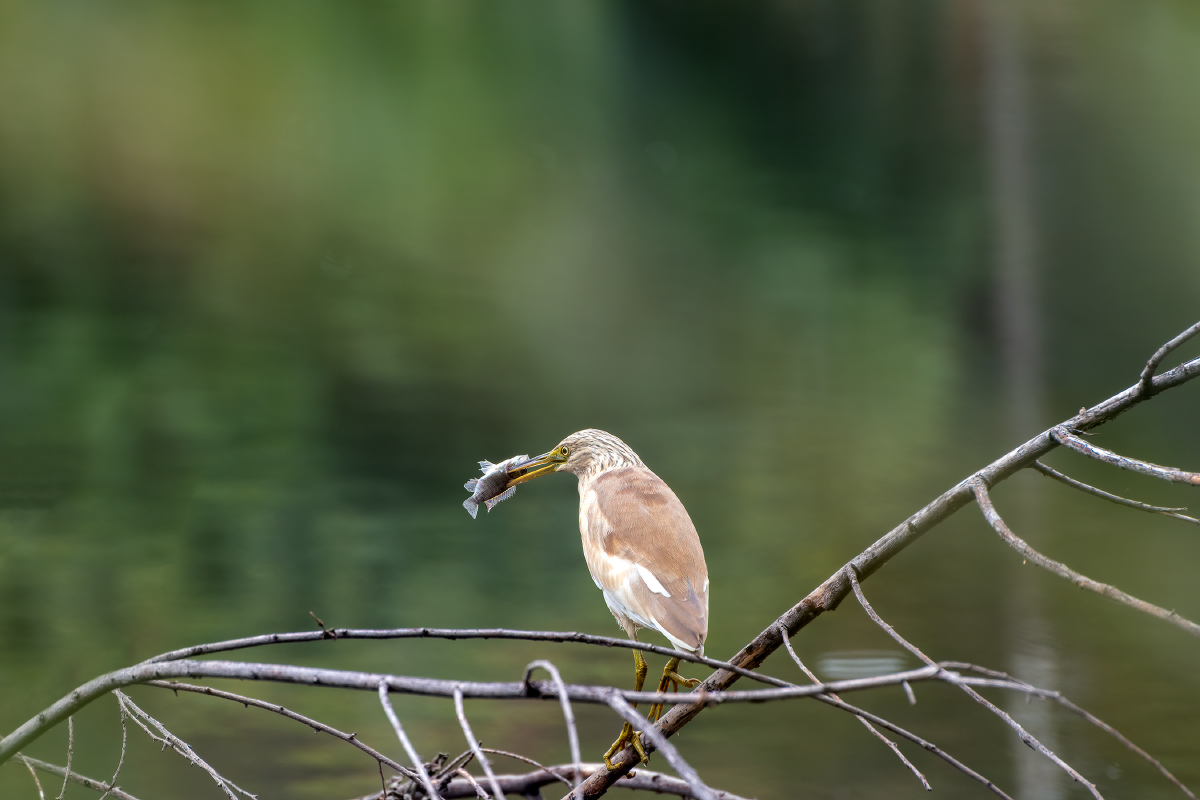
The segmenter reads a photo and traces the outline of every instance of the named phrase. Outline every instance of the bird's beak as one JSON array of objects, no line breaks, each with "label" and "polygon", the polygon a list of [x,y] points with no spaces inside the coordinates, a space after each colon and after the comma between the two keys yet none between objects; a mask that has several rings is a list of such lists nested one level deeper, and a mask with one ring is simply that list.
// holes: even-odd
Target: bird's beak
[{"label": "bird's beak", "polygon": [[514,486],[555,471],[567,459],[556,450],[538,456],[510,467],[506,472],[510,477],[509,486]]}]

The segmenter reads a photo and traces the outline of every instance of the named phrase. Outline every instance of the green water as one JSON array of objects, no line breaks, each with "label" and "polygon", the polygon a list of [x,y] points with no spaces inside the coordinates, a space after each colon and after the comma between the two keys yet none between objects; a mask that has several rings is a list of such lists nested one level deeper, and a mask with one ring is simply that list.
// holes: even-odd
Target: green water
[{"label": "green water", "polygon": [[[459,505],[476,460],[545,451],[572,430],[598,426],[622,436],[681,497],[702,535],[713,585],[708,655],[726,658],[862,548],[952,484],[1047,425],[1130,385],[1153,348],[1199,318],[1200,16],[1185,2],[1029,4],[1015,24],[1027,83],[1038,337],[1037,402],[1013,401],[997,292],[983,8],[970,3],[773,3],[735,9],[675,4],[93,4],[10,3],[0,8],[0,692],[0,727],[7,732],[84,680],[178,646],[313,625],[310,610],[337,627],[488,626],[619,633],[581,559],[573,480],[554,475],[473,522]],[[967,509],[898,557],[865,586],[878,611],[932,656],[1036,673],[1116,726],[1200,790],[1200,641],[1025,566]],[[678,744],[712,785],[760,798],[920,797],[920,784],[854,721],[813,703],[712,709],[683,731]],[[1117,508],[1023,474],[995,491],[996,504],[1035,545],[1083,572],[1194,619],[1200,616],[1197,529]],[[343,800],[378,788],[376,765],[362,753],[261,711],[143,688],[130,693],[217,767],[259,797]],[[248,652],[248,658],[470,679],[514,680],[531,659],[553,658],[569,682],[627,684],[629,653],[496,642],[340,642]],[[913,709],[896,690],[857,698],[1025,797],[1084,797],[1065,783],[1035,777],[1008,730],[947,687],[923,686]],[[1170,392],[1103,429],[1095,442],[1160,463],[1200,469],[1199,383]],[[1105,735],[1062,713],[1036,723],[1108,798],[1179,797],[1166,782]],[[473,702],[467,708],[484,742],[556,763],[569,755],[555,704]],[[288,704],[402,758],[375,699],[343,692],[242,685],[230,688]],[[120,784],[141,799],[221,797],[203,774],[133,731]],[[861,650],[897,649],[850,603],[795,639],[812,666]],[[77,716],[74,768],[107,779],[121,750],[116,702],[106,697]],[[449,702],[399,697],[396,705],[423,755],[463,747]],[[1148,501],[1199,506],[1194,493],[1054,454],[1048,460],[1078,477]],[[906,747],[942,798],[988,795],[932,757]],[[579,709],[585,759],[596,760],[619,728],[607,710]],[[0,797],[37,797],[27,772],[0,766]],[[56,729],[25,752],[63,764],[67,732]],[[777,654],[764,670],[802,681]]]}]

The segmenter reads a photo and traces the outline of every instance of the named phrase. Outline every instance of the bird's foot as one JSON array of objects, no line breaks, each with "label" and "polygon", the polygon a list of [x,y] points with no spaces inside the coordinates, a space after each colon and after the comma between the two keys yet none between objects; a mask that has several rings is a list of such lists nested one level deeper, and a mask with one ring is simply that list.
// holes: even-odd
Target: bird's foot
[{"label": "bird's foot", "polygon": [[[669,661],[664,670],[657,692],[661,694],[669,690],[677,692],[682,685],[691,688],[701,685],[702,680],[685,678],[676,671],[680,660],[676,658]],[[665,705],[660,703],[652,706],[647,718],[652,723],[656,722],[661,718]]]},{"label": "bird's foot", "polygon": [[676,692],[679,686],[685,686],[689,688],[694,688],[698,686],[703,682],[700,679],[686,678],[675,672],[671,672],[667,677],[670,682],[674,684]]},{"label": "bird's foot", "polygon": [[616,768],[610,759],[624,749],[626,745],[632,745],[643,765],[649,765],[649,757],[640,740],[640,736],[627,721],[624,725],[618,738],[604,755],[603,760],[608,770],[612,771]]}]

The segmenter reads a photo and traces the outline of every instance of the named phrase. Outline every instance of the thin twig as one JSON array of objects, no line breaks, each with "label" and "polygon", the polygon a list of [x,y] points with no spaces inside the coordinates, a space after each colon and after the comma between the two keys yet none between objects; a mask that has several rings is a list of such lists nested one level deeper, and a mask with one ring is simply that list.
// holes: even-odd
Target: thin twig
[{"label": "thin twig", "polygon": [[1064,484],[1121,505],[1156,514],[1170,517],[1196,524],[1200,524],[1200,520],[1180,513],[1188,509],[1184,507],[1172,508],[1154,506],[1125,498],[1112,494],[1076,480],[1048,466],[1040,461],[1035,461],[1030,467],[1037,471]]},{"label": "thin twig", "polygon": [[356,733],[346,733],[318,721],[299,714],[279,705],[248,697],[203,686],[199,686],[171,681],[148,681],[144,684],[172,690],[196,693],[229,700],[243,705],[264,709],[304,724],[317,731],[327,733],[358,748],[378,761],[412,780],[416,780],[420,777],[416,772],[402,765],[359,740]]},{"label": "thin twig", "polygon": [[63,777],[63,783],[59,794],[55,800],[63,800],[69,780],[71,776],[71,766],[73,751],[73,716],[68,717],[68,746],[66,764]]},{"label": "thin twig", "polygon": [[609,705],[626,721],[642,734],[649,746],[661,753],[670,765],[691,787],[698,800],[717,800],[716,794],[703,782],[695,771],[682,757],[676,749],[659,730],[639,715],[627,701],[617,693],[610,693]]},{"label": "thin twig", "polygon": [[[257,796],[243,789],[219,773],[210,765],[198,756],[188,744],[173,734],[161,723],[141,709],[125,694],[118,690],[113,690],[114,694],[123,708],[135,722],[156,742],[161,742],[164,750],[168,746],[197,766],[206,771],[231,800],[237,800],[235,791],[253,800],[257,800]],[[146,724],[153,726],[161,735],[156,735]]]},{"label": "thin twig", "polygon": [[493,748],[484,748],[479,748],[484,752],[507,757],[524,762],[536,767],[540,770],[548,773],[555,779],[565,784],[571,789],[571,782],[563,777],[556,771],[544,766],[531,758],[515,753]]},{"label": "thin twig", "polygon": [[[927,791],[932,791],[932,788],[925,776],[911,763],[899,749],[895,742],[885,736],[870,722],[859,715],[855,715],[859,722],[863,724],[870,733],[884,743],[918,779]],[[790,639],[785,629],[780,630],[781,635],[786,649],[798,666],[812,682],[817,684],[822,683],[813,672],[804,664],[791,644]],[[827,695],[835,700],[841,700],[835,693]],[[906,681],[903,685],[911,692]]]},{"label": "thin twig", "polygon": [[[122,768],[126,753],[127,739],[127,715],[122,705],[118,702],[118,707],[122,730],[122,737],[121,750],[118,763],[112,777],[109,782],[110,787],[115,787],[118,776]],[[110,789],[105,792],[99,800],[104,800],[108,797],[112,790]]]},{"label": "thin twig", "polygon": [[462,691],[458,688],[454,695],[454,699],[456,714],[464,735],[487,777],[490,785],[497,800],[506,800],[504,794],[497,781],[490,763],[482,751],[480,744],[476,739],[465,714]]},{"label": "thin twig", "polygon": [[453,773],[465,779],[474,790],[477,796],[483,800],[491,800],[488,794],[482,788],[475,779],[466,769],[459,768]]},{"label": "thin twig", "polygon": [[1014,549],[1021,553],[1026,559],[1068,580],[1077,586],[1100,594],[1130,607],[1171,623],[1194,635],[1200,636],[1200,625],[1167,610],[1132,596],[1110,585],[1098,582],[1071,569],[1064,564],[1050,559],[1032,548],[1009,529],[992,504],[988,490],[982,480],[977,479],[972,486],[979,506],[986,520],[1001,538]]},{"label": "thin twig", "polygon": [[1172,351],[1189,340],[1200,332],[1200,321],[1187,329],[1160,347],[1151,357],[1140,374],[1138,387],[1141,393],[1150,396],[1155,393],[1152,381],[1154,374],[1162,360]]},{"label": "thin twig", "polygon": [[[1037,738],[1030,734],[1008,714],[985,698],[964,682],[957,683],[961,690],[1008,724],[1025,744],[1043,755],[1078,782],[1084,785],[1097,800],[1103,800],[1095,785],[1088,781],[1072,767],[1043,745]],[[856,597],[871,619],[896,641],[930,666],[937,664],[918,648],[910,643],[899,634],[875,612],[863,593],[857,577],[850,567],[848,577]]]},{"label": "thin twig", "polygon": [[[85,787],[97,791],[102,791],[118,800],[138,800],[138,798],[111,784],[84,776],[74,771],[68,772],[64,767],[42,761],[38,759],[22,755],[18,757],[31,769],[35,768],[44,772],[66,778]],[[35,775],[40,797],[45,800],[45,796]]]},{"label": "thin twig", "polygon": [[415,750],[404,730],[388,696],[388,685],[386,680],[380,680],[378,687],[378,693],[381,704],[397,736],[410,759],[417,773],[422,784],[425,788],[430,800],[441,800],[426,770],[423,762]]},{"label": "thin twig", "polygon": [[1171,467],[1166,467],[1120,455],[1109,450],[1090,444],[1072,433],[1062,424],[1051,429],[1051,436],[1058,443],[1089,457],[1114,466],[1171,482],[1193,485],[1200,485],[1200,473],[1190,472]]},{"label": "thin twig", "polygon": [[546,660],[536,660],[527,665],[523,677],[523,682],[528,684],[534,669],[539,668],[545,669],[551,675],[558,692],[567,728],[568,738],[573,762],[576,766],[577,784],[583,782],[579,742],[575,720],[565,685],[557,668],[550,662]]},{"label": "thin twig", "polygon": [[39,800],[46,800],[44,791],[36,772],[34,766],[30,761],[30,759],[18,753],[18,758],[23,761],[35,783],[39,796]]}]

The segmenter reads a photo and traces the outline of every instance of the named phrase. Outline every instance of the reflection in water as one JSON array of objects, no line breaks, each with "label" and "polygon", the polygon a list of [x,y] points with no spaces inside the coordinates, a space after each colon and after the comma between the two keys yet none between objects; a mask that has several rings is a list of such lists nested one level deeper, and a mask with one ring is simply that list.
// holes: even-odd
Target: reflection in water
[{"label": "reflection in water", "polygon": [[[1012,442],[1022,441],[1048,424],[1044,410],[1044,343],[1039,280],[1038,203],[1033,161],[1031,109],[1021,19],[1011,4],[998,0],[982,0],[984,87],[994,236],[995,310],[1003,386],[1005,433]],[[1006,600],[1009,617],[1005,622],[1009,667],[1015,677],[1047,689],[1059,688],[1052,627],[1046,616],[1043,597],[1033,575],[1010,566]],[[1017,800],[1058,800],[1064,796],[1064,775],[1055,764],[1013,736],[1009,747],[1016,765]],[[1055,722],[1047,703],[1009,695],[1005,706],[1011,716],[1050,751],[1059,754],[1060,744]],[[1035,546],[1041,514],[1040,485],[1022,487],[1006,508],[1007,519]]]},{"label": "reflection in water", "polygon": [[907,653],[899,651],[873,650],[848,650],[822,653],[818,658],[816,672],[824,680],[841,680],[872,677],[902,671],[909,668],[910,659]]}]

